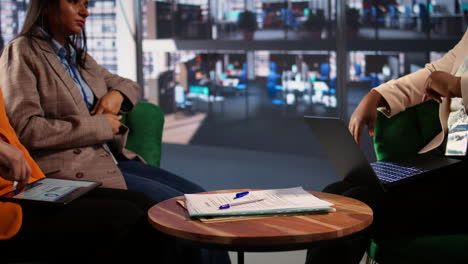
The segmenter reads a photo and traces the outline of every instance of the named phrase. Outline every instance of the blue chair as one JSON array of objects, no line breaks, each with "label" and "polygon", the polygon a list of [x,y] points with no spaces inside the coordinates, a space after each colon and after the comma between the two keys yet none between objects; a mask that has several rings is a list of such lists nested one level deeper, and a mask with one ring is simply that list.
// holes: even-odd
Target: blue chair
[{"label": "blue chair", "polygon": [[175,92],[174,95],[174,99],[176,106],[176,112],[180,111],[185,114],[193,114],[192,108],[193,102],[187,98],[185,90],[182,86],[178,85],[174,87]]},{"label": "blue chair", "polygon": [[284,24],[287,28],[294,29],[298,29],[300,25],[297,21],[296,15],[293,11],[293,10],[288,8],[286,9],[282,9],[281,12],[281,19],[282,19]]},{"label": "blue chair", "polygon": [[276,97],[276,90],[275,88],[277,80],[279,77],[279,76],[276,72],[276,63],[274,62],[270,62],[269,67],[269,73],[267,77],[266,84],[268,94],[270,98],[272,98]]},{"label": "blue chair", "polygon": [[405,27],[408,28],[412,28],[416,25],[416,21],[412,16],[412,11],[410,7],[409,6],[405,6],[404,9],[405,9],[404,13],[405,23]]},{"label": "blue chair", "polygon": [[329,80],[330,70],[330,64],[328,63],[322,63],[320,66],[320,76],[317,78],[322,81],[326,81]]},{"label": "blue chair", "polygon": [[372,6],[371,9],[371,15],[373,19],[374,23],[384,23],[385,21],[384,17],[381,14],[375,6]]},{"label": "blue chair", "polygon": [[353,74],[357,77],[361,77],[362,71],[362,65],[357,63],[355,65],[355,74]]},{"label": "blue chair", "polygon": [[247,87],[247,63],[244,63],[243,65],[243,69],[241,73],[238,77],[239,77],[239,81],[238,85],[237,85],[233,87],[237,90],[245,90]]},{"label": "blue chair", "polygon": [[419,11],[419,15],[418,13],[419,18],[421,21],[422,28],[421,28],[423,32],[424,32],[429,29],[430,25],[430,23],[427,15],[428,13],[428,11],[425,4],[423,3],[418,3]]},{"label": "blue chair", "polygon": [[322,99],[322,101],[324,101],[326,107],[336,107],[336,77],[333,78],[332,77],[329,83],[329,89],[324,91],[323,92],[323,96],[321,97],[327,97],[327,100]]},{"label": "blue chair", "polygon": [[270,69],[269,73],[267,77],[267,82],[266,87],[267,85],[267,91],[273,105],[274,104],[278,105],[282,105],[285,103],[283,99],[278,98],[278,91],[282,91],[284,86],[277,84],[278,79],[282,76],[280,74],[276,73],[276,63],[274,62],[270,62]]},{"label": "blue chair", "polygon": [[362,19],[364,24],[371,24],[371,12],[370,8],[365,8],[363,11]]},{"label": "blue chair", "polygon": [[369,76],[361,76],[362,74],[362,65],[360,64],[355,64],[355,76],[359,78],[360,81],[367,81],[369,82],[373,79]]},{"label": "blue chair", "polygon": [[378,86],[383,82],[378,78],[377,74],[373,73],[371,75],[371,87],[373,88]]},{"label": "blue chair", "polygon": [[399,17],[398,10],[393,5],[389,5],[389,12],[391,27],[395,27],[398,26],[399,22]]}]

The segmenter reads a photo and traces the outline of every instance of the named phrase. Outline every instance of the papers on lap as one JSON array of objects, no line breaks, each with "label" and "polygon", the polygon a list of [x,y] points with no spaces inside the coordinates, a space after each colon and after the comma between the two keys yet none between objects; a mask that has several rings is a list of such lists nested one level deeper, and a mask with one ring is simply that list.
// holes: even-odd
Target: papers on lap
[{"label": "papers on lap", "polygon": [[[262,215],[269,214],[301,213],[304,212],[327,212],[334,211],[333,204],[318,198],[306,191],[301,187],[294,187],[296,188],[276,189],[254,191],[250,191],[248,195],[238,199],[234,199],[236,192],[227,193],[205,194],[185,194],[185,201],[188,212],[191,217],[222,216]],[[220,206],[227,204],[237,203],[243,201],[257,201],[255,202],[241,204],[225,209],[219,209]]]}]

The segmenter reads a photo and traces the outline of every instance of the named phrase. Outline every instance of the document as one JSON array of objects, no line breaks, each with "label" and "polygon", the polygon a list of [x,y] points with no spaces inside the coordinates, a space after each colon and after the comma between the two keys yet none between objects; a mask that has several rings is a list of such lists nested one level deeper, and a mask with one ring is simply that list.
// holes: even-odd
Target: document
[{"label": "document", "polygon": [[334,211],[333,204],[318,198],[306,191],[301,187],[293,187],[295,188],[274,189],[255,191],[251,191],[239,197],[239,193],[232,192],[228,193],[204,194],[185,194],[185,201],[188,212],[191,217],[222,216],[262,215],[267,214],[279,214],[309,212],[327,212]]}]

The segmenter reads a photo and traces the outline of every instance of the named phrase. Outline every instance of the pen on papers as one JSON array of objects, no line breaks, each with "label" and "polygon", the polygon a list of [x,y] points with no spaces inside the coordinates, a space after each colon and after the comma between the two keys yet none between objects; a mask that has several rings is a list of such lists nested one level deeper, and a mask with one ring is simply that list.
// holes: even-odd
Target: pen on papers
[{"label": "pen on papers", "polygon": [[243,192],[241,192],[237,193],[233,199],[237,199],[245,196],[249,194],[249,192],[247,191]]},{"label": "pen on papers", "polygon": [[227,209],[233,206],[241,205],[246,204],[258,202],[264,200],[263,198],[261,199],[251,200],[239,202],[232,203],[219,206],[220,211],[222,209]]}]

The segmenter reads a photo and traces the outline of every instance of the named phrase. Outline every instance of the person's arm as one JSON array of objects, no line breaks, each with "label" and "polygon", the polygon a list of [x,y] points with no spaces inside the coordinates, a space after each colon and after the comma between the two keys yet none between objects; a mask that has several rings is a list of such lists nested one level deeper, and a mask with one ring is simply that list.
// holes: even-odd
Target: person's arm
[{"label": "person's arm", "polygon": [[[440,59],[431,63],[426,64],[425,68],[402,77],[396,80],[392,80],[385,83],[374,89],[382,95],[388,103],[388,108],[384,109],[383,113],[389,117],[393,116],[406,109],[422,102],[426,91],[426,81],[431,73],[435,71],[441,71],[451,73],[453,67],[457,56],[462,56],[459,54],[467,54],[463,51],[468,48],[468,31],[455,47],[448,52]],[[468,75],[466,78],[462,78],[462,87],[465,82],[468,91]]]},{"label": "person's arm", "polygon": [[7,143],[0,139],[0,177],[10,181],[15,181],[18,183],[16,187],[17,189],[21,189],[26,186],[31,175],[31,169],[27,161],[24,156],[23,152],[14,146]]},{"label": "person's arm", "polygon": [[[428,80],[435,79],[433,84],[440,84],[449,85],[454,94],[458,95],[456,78],[450,78],[451,74],[448,73],[452,71],[457,54],[462,54],[468,43],[468,33],[465,34],[461,41],[451,50],[440,59],[432,63],[427,64],[425,68],[418,71],[395,80],[389,81],[372,90],[365,96],[351,116],[349,124],[349,129],[358,144],[360,142],[362,131],[367,125],[369,135],[374,136],[374,128],[377,116],[376,109],[380,109],[382,113],[389,117],[393,116],[409,107],[419,104],[425,100],[437,98],[432,88],[428,87]],[[466,94],[468,94],[468,79],[466,79]],[[460,81],[462,88],[464,78]],[[444,92],[444,96],[448,95]],[[441,88],[441,85],[436,86]]]},{"label": "person's arm", "polygon": [[[47,94],[37,89],[49,78],[43,70],[43,60],[38,60],[36,54],[32,54],[29,42],[23,39],[21,43],[14,43],[6,47],[0,59],[0,86],[4,95],[6,110],[11,123],[22,143],[30,150],[71,148],[101,144],[114,138],[113,128],[115,124],[105,115],[98,115],[90,116],[73,114],[57,117],[45,115],[42,103],[55,104],[60,108],[60,98],[47,98]],[[44,89],[51,89],[58,86],[51,83],[50,87]]]},{"label": "person's arm", "polygon": [[375,90],[371,90],[361,101],[358,106],[353,113],[350,119],[348,128],[357,143],[360,144],[362,133],[362,131],[366,125],[367,127],[369,136],[374,136],[374,128],[377,117],[377,109],[380,107],[387,107],[388,105],[384,98]]},{"label": "person's arm", "polygon": [[99,69],[99,74],[105,81],[106,85],[109,90],[107,94],[100,98],[90,113],[95,114],[107,113],[116,114],[120,112],[129,112],[139,99],[140,93],[139,95],[140,88],[137,83],[133,82],[133,81],[111,73],[106,69],[98,64],[91,56],[87,56],[87,64],[90,68]]}]

